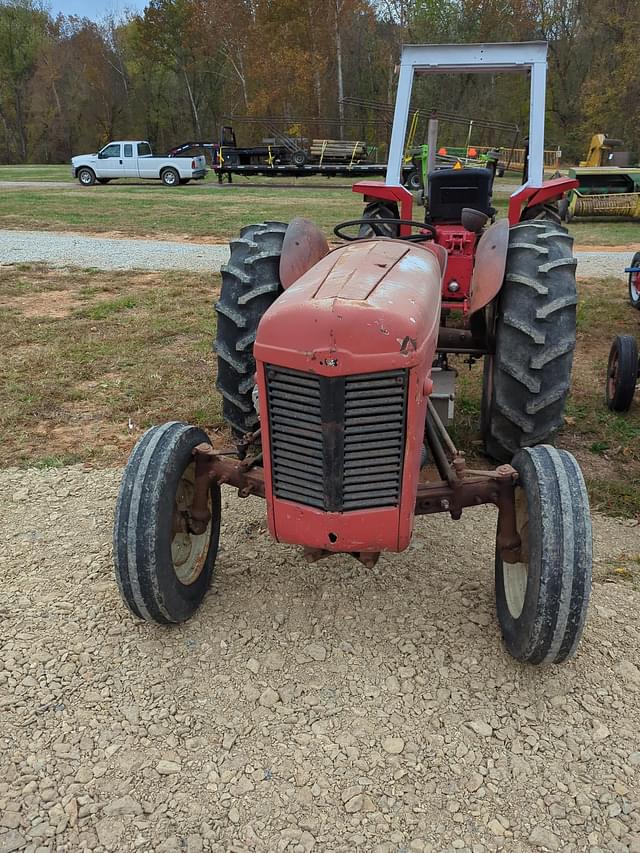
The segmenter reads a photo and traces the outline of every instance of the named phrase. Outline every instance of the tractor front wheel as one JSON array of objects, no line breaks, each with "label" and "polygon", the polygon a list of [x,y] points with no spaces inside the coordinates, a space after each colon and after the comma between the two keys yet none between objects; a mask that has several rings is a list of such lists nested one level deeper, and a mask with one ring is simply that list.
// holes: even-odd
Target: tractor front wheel
[{"label": "tractor front wheel", "polygon": [[607,370],[607,379],[605,391],[607,405],[610,410],[620,412],[625,412],[629,410],[633,399],[638,378],[638,348],[635,338],[630,335],[618,335],[613,341],[609,356]]},{"label": "tractor front wheel", "polygon": [[520,562],[506,564],[496,550],[495,575],[497,614],[507,649],[514,658],[534,664],[561,663],[575,654],[583,631],[591,589],[592,545],[589,503],[582,474],[574,457],[565,451],[543,445],[521,450],[511,461],[519,476],[515,492],[516,525],[521,539]]},{"label": "tractor front wheel", "polygon": [[506,462],[521,448],[549,441],[562,424],[565,402],[569,391],[573,356],[576,338],[576,313],[577,295],[575,277],[576,262],[572,254],[572,239],[563,227],[549,219],[534,219],[510,228],[505,278],[495,309],[495,353],[486,356],[482,405],[482,433],[486,451],[494,459]]},{"label": "tractor front wheel", "polygon": [[237,437],[255,430],[259,423],[252,396],[255,383],[255,362],[253,351],[258,325],[263,315],[282,291],[279,270],[283,241],[288,224],[277,222],[267,222],[243,227],[239,238],[230,243],[230,260],[222,269],[222,282],[220,298],[215,307],[217,315],[217,331],[213,349],[217,352],[218,369],[216,385],[223,398],[223,416]]},{"label": "tractor front wheel", "polygon": [[123,475],[115,512],[113,546],[116,578],[122,598],[135,616],[161,624],[183,622],[191,616],[201,603],[210,584],[218,548],[221,509],[220,486],[213,481],[209,491],[210,522],[203,534],[195,534],[190,531],[190,512],[194,495],[195,463],[192,450],[200,443],[210,443],[207,435],[198,428],[176,421],[148,429],[134,447]]}]

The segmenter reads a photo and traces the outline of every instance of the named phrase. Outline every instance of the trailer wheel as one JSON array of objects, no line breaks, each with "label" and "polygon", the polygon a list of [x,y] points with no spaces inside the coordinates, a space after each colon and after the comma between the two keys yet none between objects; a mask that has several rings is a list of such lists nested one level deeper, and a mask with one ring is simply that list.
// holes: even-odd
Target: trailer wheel
[{"label": "trailer wheel", "polygon": [[618,412],[625,412],[629,410],[633,399],[638,378],[638,348],[635,338],[630,335],[620,335],[615,338],[612,344],[608,361],[605,391],[607,405],[610,410]]},{"label": "trailer wheel", "polygon": [[191,180],[187,178],[183,179],[181,177],[180,182],[180,186],[187,185],[190,181]]},{"label": "trailer wheel", "polygon": [[423,186],[421,173],[417,169],[413,169],[408,175],[405,182],[405,186],[412,191],[417,191],[421,190]]},{"label": "trailer wheel", "polygon": [[565,402],[569,391],[576,332],[576,310],[577,296],[575,278],[576,261],[572,254],[572,237],[557,223],[543,218],[521,223],[510,229],[505,278],[495,306],[495,351],[484,374],[482,432],[486,452],[495,459],[506,462],[522,447],[548,442],[562,425]]},{"label": "trailer wheel", "polygon": [[[630,272],[628,282],[630,302],[635,309],[640,309],[640,272]],[[640,252],[636,252],[633,257],[631,264],[632,267],[640,267]]]},{"label": "trailer wheel", "polygon": [[291,163],[298,167],[303,167],[308,161],[308,157],[307,152],[301,149],[298,149],[291,154]]},{"label": "trailer wheel", "polygon": [[280,257],[287,224],[277,222],[267,222],[243,227],[239,238],[231,242],[230,260],[222,269],[222,284],[220,298],[215,307],[217,315],[217,328],[214,349],[217,353],[218,371],[216,385],[223,397],[223,417],[237,436],[256,430],[258,419],[252,397],[254,385],[255,364],[253,348],[260,319],[282,291],[279,272]]},{"label": "trailer wheel", "polygon": [[111,179],[107,178],[101,178],[97,179],[97,181],[100,185],[105,185],[109,183]]},{"label": "trailer wheel", "polygon": [[168,187],[172,187],[179,186],[180,182],[180,178],[179,174],[177,170],[169,167],[163,170],[160,177],[163,184]]},{"label": "trailer wheel", "polygon": [[584,627],[591,590],[592,555],[592,536],[588,496],[579,466],[571,454],[545,445],[520,450],[511,463],[518,473],[519,480],[515,490],[516,521],[521,540],[521,563],[505,563],[496,550],[495,576],[497,615],[508,651],[516,659],[534,664],[560,663],[575,655]]},{"label": "trailer wheel", "polygon": [[399,227],[392,224],[386,223],[376,225],[373,220],[379,219],[399,218],[399,214],[397,204],[393,202],[390,203],[375,201],[366,205],[364,209],[362,218],[372,220],[372,225],[361,225],[359,230],[358,237],[362,239],[370,239],[377,236],[390,237],[399,237]]},{"label": "trailer wheel", "polygon": [[79,169],[77,173],[77,177],[81,185],[86,186],[93,186],[96,182],[96,178],[95,174],[91,168],[85,167]]},{"label": "trailer wheel", "polygon": [[161,624],[183,622],[193,614],[202,601],[210,584],[218,548],[221,509],[220,488],[217,483],[212,483],[209,494],[211,519],[206,531],[199,536],[189,532],[189,511],[192,499],[195,468],[193,450],[198,444],[210,442],[205,432],[177,421],[148,429],[133,449],[123,475],[115,512],[113,546],[116,579],[123,599],[134,615]]}]

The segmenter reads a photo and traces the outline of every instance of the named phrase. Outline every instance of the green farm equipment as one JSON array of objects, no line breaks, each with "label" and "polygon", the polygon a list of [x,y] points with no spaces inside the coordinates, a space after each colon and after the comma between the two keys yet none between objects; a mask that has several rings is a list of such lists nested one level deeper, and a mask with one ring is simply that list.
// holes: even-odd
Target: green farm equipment
[{"label": "green farm equipment", "polygon": [[579,188],[571,191],[561,211],[564,220],[570,221],[574,218],[601,217],[631,218],[635,219],[640,218],[640,168],[610,167],[577,167],[569,170],[569,177],[576,178],[579,182]]}]

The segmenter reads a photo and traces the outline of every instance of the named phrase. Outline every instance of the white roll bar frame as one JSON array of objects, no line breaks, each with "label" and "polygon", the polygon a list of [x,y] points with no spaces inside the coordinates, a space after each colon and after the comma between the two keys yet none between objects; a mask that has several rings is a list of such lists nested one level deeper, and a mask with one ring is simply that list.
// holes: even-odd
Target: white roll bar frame
[{"label": "white roll bar frame", "polygon": [[402,49],[393,125],[385,184],[395,186],[400,185],[405,140],[414,74],[455,73],[486,73],[519,72],[530,73],[530,101],[528,178],[527,185],[540,186],[543,182],[545,103],[547,56],[547,43],[540,41],[515,43],[405,45]]}]

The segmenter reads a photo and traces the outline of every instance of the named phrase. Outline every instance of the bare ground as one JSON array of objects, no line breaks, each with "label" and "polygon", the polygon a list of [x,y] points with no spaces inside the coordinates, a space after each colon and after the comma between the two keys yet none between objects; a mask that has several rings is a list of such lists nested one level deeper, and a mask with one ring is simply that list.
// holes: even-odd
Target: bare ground
[{"label": "bare ground", "polygon": [[413,545],[402,555],[385,555],[372,571],[345,557],[307,566],[296,549],[269,541],[262,502],[225,493],[222,545],[213,587],[196,617],[182,626],[164,629],[134,620],[119,599],[111,565],[111,524],[119,470],[88,471],[78,466],[59,470],[0,471],[0,567],[3,579],[0,632],[0,850],[50,851],[287,851],[516,851],[549,850],[634,852],[640,851],[640,669],[639,594],[628,585],[608,582],[615,567],[638,565],[640,527],[595,516],[596,583],[586,633],[577,658],[560,668],[530,668],[512,661],[502,647],[493,612],[492,567],[496,517],[489,508],[468,511],[457,524],[442,516],[418,520]]}]

